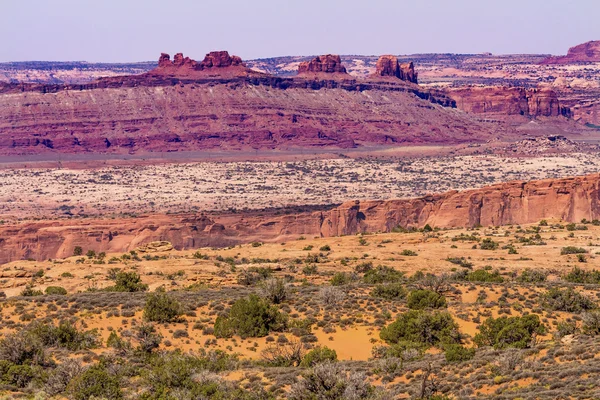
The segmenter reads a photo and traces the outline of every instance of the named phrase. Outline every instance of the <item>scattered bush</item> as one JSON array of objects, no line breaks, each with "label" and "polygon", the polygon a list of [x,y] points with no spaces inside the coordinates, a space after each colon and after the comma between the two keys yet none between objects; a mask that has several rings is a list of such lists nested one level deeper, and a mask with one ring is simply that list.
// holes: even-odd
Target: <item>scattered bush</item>
[{"label": "scattered bush", "polygon": [[582,329],[583,333],[588,334],[586,335],[596,336],[600,335],[600,311],[595,310],[583,314],[582,319],[583,320]]},{"label": "scattered bush", "polygon": [[600,284],[600,271],[595,270],[589,271],[585,271],[575,266],[568,274],[564,276],[564,279],[569,282],[575,283],[586,284]]},{"label": "scattered bush", "polygon": [[485,250],[494,250],[498,249],[499,245],[498,242],[493,241],[491,238],[485,238],[481,241],[480,245],[480,249]]},{"label": "scattered bush", "polygon": [[388,284],[377,285],[371,292],[371,296],[383,298],[391,300],[394,299],[402,299],[406,297],[408,292],[407,291],[402,284],[398,283],[390,283]]},{"label": "scattered bush", "polygon": [[444,351],[446,361],[450,363],[457,363],[466,361],[470,360],[474,357],[475,353],[475,348],[467,348],[459,344],[450,344],[445,346]]},{"label": "scattered bush", "polygon": [[411,342],[431,346],[438,346],[441,344],[461,343],[461,339],[457,325],[450,314],[446,312],[428,312],[420,310],[412,310],[399,315],[395,321],[380,331],[380,338],[389,344],[397,344],[400,342]]},{"label": "scattered bush", "polygon": [[377,268],[371,269],[366,271],[363,278],[365,283],[370,284],[377,284],[393,282],[398,282],[402,281],[404,277],[404,273],[398,271],[390,267],[384,266],[378,266]]},{"label": "scattered bush", "polygon": [[329,361],[329,362],[333,362],[337,361],[337,354],[335,350],[329,349],[327,346],[321,347],[320,346],[315,348],[309,352],[304,356],[300,365],[302,367],[312,367],[317,364]]},{"label": "scattered bush", "polygon": [[520,317],[500,317],[495,319],[490,317],[479,327],[480,332],[474,337],[474,342],[479,346],[492,346],[496,348],[504,348],[508,347],[523,348],[530,347],[535,335],[545,333],[545,329],[538,316],[534,314],[531,314]]},{"label": "scattered bush", "polygon": [[578,254],[583,254],[587,253],[587,250],[583,248],[579,247],[571,246],[566,246],[568,247],[563,247],[561,250],[561,255]]},{"label": "scattered bush", "polygon": [[72,399],[77,400],[88,400],[91,398],[122,399],[123,398],[118,377],[114,374],[110,373],[106,367],[102,364],[97,364],[87,369],[82,373],[74,378],[67,387],[67,391]]},{"label": "scattered bush", "polygon": [[411,292],[408,296],[407,302],[407,306],[411,309],[416,310],[420,310],[428,308],[445,308],[447,304],[446,298],[442,295],[433,291],[429,290],[416,290]]},{"label": "scattered bush", "polygon": [[466,280],[473,282],[487,282],[500,283],[504,282],[504,279],[497,270],[491,273],[489,271],[482,269],[476,270],[466,275]]},{"label": "scattered bush", "polygon": [[276,278],[272,278],[267,280],[262,284],[261,288],[261,292],[262,296],[269,300],[274,304],[279,304],[284,301],[287,297],[287,287],[285,283],[282,279]]},{"label": "scattered bush", "polygon": [[334,287],[330,287],[326,286],[320,290],[319,295],[323,303],[327,306],[334,306],[338,304],[344,300],[346,295],[343,291],[339,289]]},{"label": "scattered bush", "polygon": [[374,389],[368,382],[365,375],[361,373],[350,373],[343,371],[337,363],[326,362],[317,365],[311,370],[304,374],[301,380],[293,385],[287,397],[291,400],[310,400],[314,399],[341,400],[349,400],[370,399],[374,398]]},{"label": "scattered bush", "polygon": [[45,293],[49,295],[66,295],[67,293],[66,289],[62,288],[64,287],[54,286],[50,286],[45,289]]},{"label": "scattered bush", "polygon": [[142,292],[148,290],[148,285],[142,283],[141,278],[139,274],[133,271],[129,272],[120,271],[115,274],[114,282],[115,280],[115,285],[106,289],[107,291],[122,292]]},{"label": "scattered bush", "polygon": [[232,306],[227,315],[217,317],[214,326],[214,333],[217,338],[227,338],[237,334],[243,338],[252,337],[261,337],[266,336],[272,331],[281,331],[287,326],[287,316],[279,311],[276,307],[271,305],[263,299],[253,294],[246,299],[237,300]]},{"label": "scattered bush", "polygon": [[143,317],[146,321],[165,323],[168,322],[174,322],[178,320],[183,313],[182,305],[175,299],[166,293],[162,292],[157,292],[148,295],[144,308]]},{"label": "scattered bush", "polygon": [[538,283],[545,282],[547,278],[547,272],[539,270],[524,269],[518,277],[516,281],[523,283]]},{"label": "scattered bush", "polygon": [[584,310],[589,310],[595,308],[595,304],[590,299],[574,290],[571,288],[566,289],[552,288],[542,295],[541,303],[544,308],[555,311],[576,312],[580,312]]},{"label": "scattered bush", "polygon": [[332,286],[342,286],[348,284],[351,280],[350,276],[347,274],[342,272],[339,272],[335,273],[330,282]]}]

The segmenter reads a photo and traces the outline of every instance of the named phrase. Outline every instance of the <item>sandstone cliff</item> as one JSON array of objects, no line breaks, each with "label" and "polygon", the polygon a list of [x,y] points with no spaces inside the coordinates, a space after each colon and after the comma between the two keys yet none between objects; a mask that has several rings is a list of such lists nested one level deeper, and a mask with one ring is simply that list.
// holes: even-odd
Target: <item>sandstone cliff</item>
[{"label": "sandstone cliff", "polygon": [[556,93],[550,89],[529,89],[514,87],[461,87],[463,88],[449,89],[445,92],[455,100],[458,108],[471,113],[479,113],[509,115],[522,115],[534,117],[545,116],[545,117],[570,116],[572,112],[568,108],[561,106]]},{"label": "sandstone cliff", "polygon": [[298,69],[298,75],[315,74],[340,74],[347,75],[346,68],[342,65],[341,60],[339,55],[328,54],[328,55],[317,56],[312,60],[308,62],[301,62]]},{"label": "sandstone cliff", "polygon": [[546,59],[541,62],[541,64],[572,64],[592,62],[600,62],[600,41],[591,41],[576,46],[569,49],[566,56],[552,57]]},{"label": "sandstone cliff", "polygon": [[198,62],[187,57],[180,53],[176,54],[173,61],[170,60],[170,54],[162,53],[158,62],[158,67],[147,73],[150,75],[167,75],[181,77],[192,77],[196,76],[201,77],[208,75],[228,76],[243,75],[254,73],[244,65],[241,58],[237,56],[230,56],[227,51],[214,51],[207,54],[202,62]]},{"label": "sandstone cliff", "polygon": [[500,130],[496,127],[444,109],[456,104],[444,94],[424,89],[402,81],[386,81],[358,80],[343,74],[344,68],[335,56],[320,56],[307,66],[307,71],[322,71],[300,77],[282,78],[249,71],[238,57],[222,52],[211,52],[200,63],[178,54],[172,62],[167,54],[161,55],[158,68],[146,74],[102,79],[89,84],[71,85],[0,84],[0,155],[11,155],[65,153],[118,153],[192,151],[212,149],[241,150],[301,147],[322,147],[350,148],[365,145],[380,145],[436,143],[451,144],[487,140]]},{"label": "sandstone cliff", "polygon": [[125,220],[107,219],[60,220],[43,222],[28,222],[0,226],[0,264],[23,258],[47,259],[70,256],[75,246],[98,251],[124,252],[154,241],[169,241],[178,249],[190,249],[208,246],[226,246],[260,240],[268,241],[287,240],[303,235],[337,236],[365,232],[390,231],[396,227],[421,227],[427,224],[442,228],[534,223],[542,219],[558,219],[575,222],[584,219],[600,219],[600,174],[581,177],[527,182],[513,182],[460,192],[455,191],[416,199],[404,199],[384,201],[352,201],[333,208],[301,213],[250,212],[245,214],[193,215],[155,215]]},{"label": "sandstone cliff", "polygon": [[417,84],[418,82],[418,75],[415,71],[413,62],[399,64],[397,57],[390,55],[383,55],[378,60],[376,64],[376,70],[374,74],[375,77],[394,77],[399,79]]}]

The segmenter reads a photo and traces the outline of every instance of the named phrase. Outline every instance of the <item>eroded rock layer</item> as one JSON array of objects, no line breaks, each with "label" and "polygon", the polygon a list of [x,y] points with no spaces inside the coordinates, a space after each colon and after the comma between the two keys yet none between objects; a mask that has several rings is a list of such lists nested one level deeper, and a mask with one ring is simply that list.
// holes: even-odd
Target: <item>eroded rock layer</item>
[{"label": "eroded rock layer", "polygon": [[456,101],[458,108],[468,112],[480,114],[483,113],[505,115],[522,115],[534,117],[542,116],[547,117],[553,117],[562,116],[569,117],[571,113],[570,109],[561,105],[556,93],[553,90],[545,88],[539,89],[528,89],[516,87],[463,87],[455,89],[448,89],[447,94]]},{"label": "eroded rock layer", "polygon": [[327,147],[350,148],[362,145],[390,145],[402,143],[452,144],[487,140],[496,132],[496,128],[476,121],[467,115],[460,115],[443,107],[454,107],[454,101],[441,92],[435,92],[401,81],[362,81],[343,75],[339,57],[324,56],[308,69],[323,72],[309,77],[281,78],[249,71],[238,57],[222,52],[212,52],[200,63],[178,54],[172,62],[166,53],[161,56],[158,67],[147,74],[101,79],[90,84],[70,85],[0,84],[0,155],[15,155],[49,153],[119,153],[189,151],[212,149],[238,150],[307,147]]},{"label": "eroded rock layer", "polygon": [[302,235],[327,237],[368,232],[388,232],[397,227],[422,227],[427,224],[441,228],[487,226],[533,223],[543,219],[558,219],[575,222],[585,218],[589,220],[600,219],[600,174],[581,177],[527,182],[513,182],[460,192],[455,191],[413,199],[403,199],[384,201],[352,201],[333,208],[303,212],[250,212],[243,214],[187,215],[154,215],[132,219],[93,219],[28,222],[0,226],[0,264],[19,259],[34,258],[38,260],[71,256],[76,245],[97,251],[124,252],[152,242],[168,241],[177,249],[190,249],[209,246],[226,246],[260,240],[265,241],[288,240]]},{"label": "eroded rock layer", "polygon": [[390,55],[383,55],[378,59],[374,76],[379,77],[394,77],[406,81],[414,83],[418,83],[417,74],[415,71],[414,65],[412,62],[400,64],[398,61],[397,57]]}]

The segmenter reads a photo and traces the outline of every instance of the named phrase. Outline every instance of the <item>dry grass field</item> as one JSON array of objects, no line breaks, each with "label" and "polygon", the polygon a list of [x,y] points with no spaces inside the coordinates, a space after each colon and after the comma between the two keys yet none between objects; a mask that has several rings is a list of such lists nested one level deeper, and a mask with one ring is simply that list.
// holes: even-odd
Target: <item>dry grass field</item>
[{"label": "dry grass field", "polygon": [[0,375],[5,395],[41,398],[246,399],[290,398],[295,399],[508,398],[598,398],[600,394],[596,379],[600,366],[600,221],[567,224],[556,221],[542,221],[536,225],[447,230],[427,229],[421,231],[325,238],[308,238],[286,243],[255,243],[224,249],[203,249],[193,252],[140,250],[125,254],[95,254],[84,249],[68,259],[41,262],[19,261],[2,266],[0,282],[3,293],[0,353]]}]

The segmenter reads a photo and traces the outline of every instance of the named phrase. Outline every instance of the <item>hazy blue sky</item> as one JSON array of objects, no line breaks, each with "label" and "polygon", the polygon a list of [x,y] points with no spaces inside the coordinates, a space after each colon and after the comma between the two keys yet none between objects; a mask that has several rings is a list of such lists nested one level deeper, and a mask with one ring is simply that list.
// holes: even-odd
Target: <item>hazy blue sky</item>
[{"label": "hazy blue sky", "polygon": [[325,53],[354,54],[404,54],[434,52],[475,53],[489,51],[495,53],[543,53],[564,54],[570,46],[600,38],[600,0],[306,0],[0,0],[0,61],[46,60],[129,61],[156,60],[161,52],[173,53],[182,52],[194,58],[202,58],[207,51],[225,49],[246,59],[285,55],[308,55]]}]

